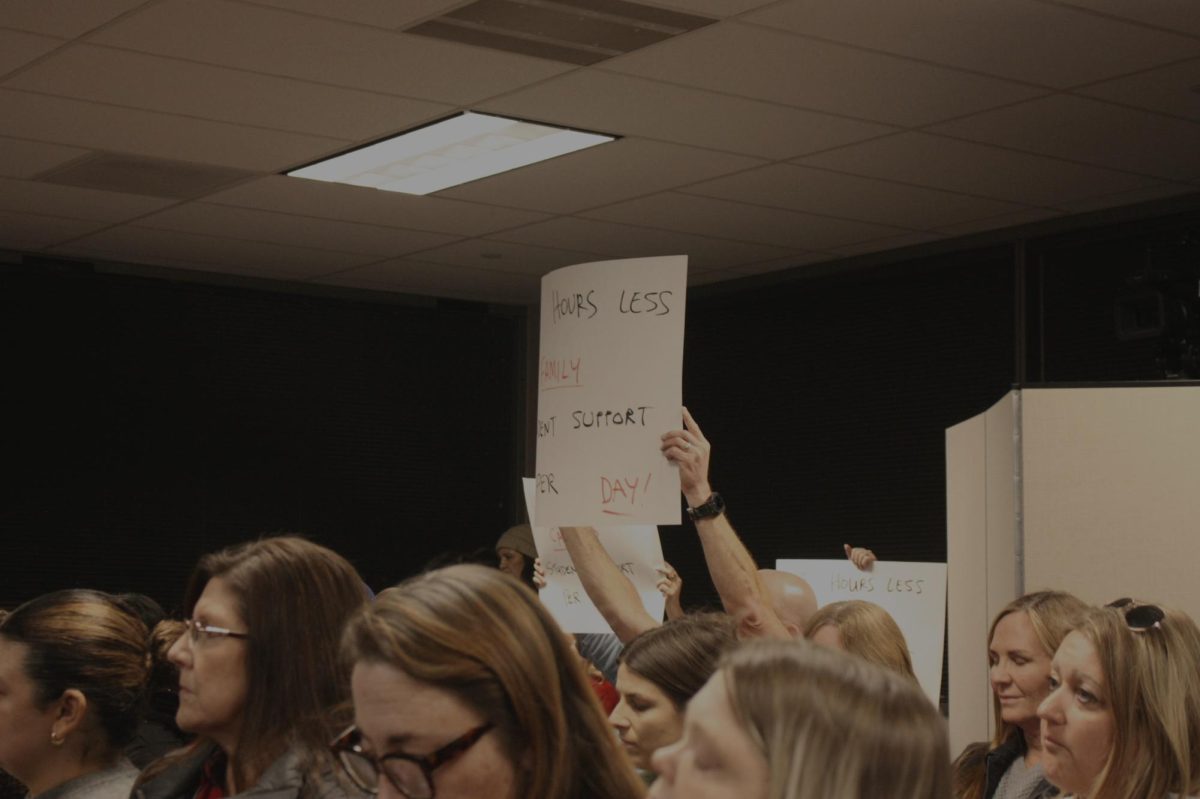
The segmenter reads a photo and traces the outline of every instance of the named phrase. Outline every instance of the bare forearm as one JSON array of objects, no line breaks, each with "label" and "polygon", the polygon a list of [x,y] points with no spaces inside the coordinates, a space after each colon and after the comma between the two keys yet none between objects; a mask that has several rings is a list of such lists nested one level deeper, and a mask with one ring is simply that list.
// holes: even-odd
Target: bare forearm
[{"label": "bare forearm", "polygon": [[658,625],[645,609],[640,596],[631,581],[622,573],[602,545],[595,530],[589,527],[561,527],[563,539],[585,591],[619,639],[624,643],[646,630]]},{"label": "bare forearm", "polygon": [[699,520],[696,525],[712,580],[727,612],[738,620],[740,635],[744,637],[761,636],[789,638],[788,630],[777,615],[751,555],[724,514],[714,518]]}]

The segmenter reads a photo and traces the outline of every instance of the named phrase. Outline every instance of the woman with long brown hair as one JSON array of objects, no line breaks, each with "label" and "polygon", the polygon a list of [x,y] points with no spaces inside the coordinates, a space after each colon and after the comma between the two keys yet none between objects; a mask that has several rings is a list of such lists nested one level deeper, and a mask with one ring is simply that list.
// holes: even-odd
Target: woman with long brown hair
[{"label": "woman with long brown hair", "polygon": [[582,667],[566,638],[534,594],[509,575],[482,566],[460,565],[426,573],[385,591],[351,620],[342,643],[345,657],[352,666],[352,688],[356,724],[334,746],[348,775],[365,790],[417,799],[476,799],[632,799],[644,791],[627,758],[619,749]]},{"label": "woman with long brown hair", "polygon": [[1055,651],[1086,610],[1086,604],[1070,594],[1054,591],[1038,591],[1021,596],[1002,609],[994,620],[988,633],[989,672],[994,704],[995,730],[991,741],[969,745],[954,762],[954,792],[959,799],[992,799],[996,796],[1017,795],[1035,799],[1056,795],[1056,790],[1045,778],[1042,765],[1043,750],[1037,708],[1049,691],[1050,665]]},{"label": "woman with long brown hair", "polygon": [[682,733],[684,713],[687,703],[712,675],[722,654],[737,645],[735,621],[725,613],[693,613],[650,629],[633,638],[621,653],[616,686],[621,699],[608,718],[638,770],[652,774],[651,757],[656,749],[676,742]]},{"label": "woman with long brown hair", "polygon": [[70,590],[48,594],[23,604],[0,622],[0,767],[24,783],[32,797],[125,799],[138,773],[125,758],[122,751],[135,734],[152,668],[148,631],[142,621],[112,597],[96,591]]},{"label": "woman with long brown hair", "polygon": [[1047,776],[1064,794],[1082,799],[1172,799],[1200,794],[1200,629],[1185,612],[1131,599],[1121,599],[1103,608],[1088,609],[1075,629],[1066,636],[1052,659],[1050,693],[1039,707]]},{"label": "woman with long brown hair", "polygon": [[191,746],[148,767],[134,794],[143,799],[187,799],[237,795],[248,791],[275,799],[342,795],[326,745],[337,727],[336,714],[348,701],[347,676],[337,653],[343,623],[366,602],[366,589],[356,571],[343,557],[317,544],[295,537],[275,537],[235,546],[200,558],[186,593],[187,631],[170,649],[170,660],[180,669],[178,727],[199,737]]}]

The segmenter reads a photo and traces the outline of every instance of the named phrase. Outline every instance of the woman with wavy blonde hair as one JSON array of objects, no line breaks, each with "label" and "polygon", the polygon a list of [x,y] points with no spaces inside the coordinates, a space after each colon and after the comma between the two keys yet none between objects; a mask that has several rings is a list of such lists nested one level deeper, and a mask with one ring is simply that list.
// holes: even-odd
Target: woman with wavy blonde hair
[{"label": "woman with wavy blonde hair", "polygon": [[994,619],[988,633],[989,679],[993,694],[995,729],[991,741],[970,744],[954,762],[954,794],[961,799],[985,799],[1013,794],[1033,799],[1055,795],[1057,791],[1045,778],[1041,762],[1043,754],[1038,707],[1047,694],[1051,660],[1059,645],[1086,611],[1086,604],[1071,594],[1057,591],[1037,591],[1018,597],[1003,608]]},{"label": "woman with wavy blonde hair", "polygon": [[1200,630],[1192,619],[1180,611],[1124,598],[1104,608],[1089,609],[1076,629],[1067,635],[1055,654],[1051,670],[1051,691],[1040,707],[1047,777],[1066,794],[1091,799],[1159,799],[1200,793]]},{"label": "woman with wavy blonde hair", "polygon": [[809,620],[805,637],[817,645],[848,652],[916,681],[909,651],[902,631],[888,612],[876,604],[859,600],[848,600],[825,605]]},{"label": "woman with wavy blonde hair", "polygon": [[659,775],[650,796],[659,799],[941,799],[950,797],[948,736],[945,722],[914,681],[864,660],[802,642],[757,641],[727,654],[719,670],[689,704],[681,741],[656,753],[653,760]]},{"label": "woman with wavy blonde hair", "polygon": [[462,799],[487,796],[497,799],[627,799],[645,792],[628,759],[619,749],[577,655],[535,594],[509,575],[481,566],[458,565],[423,574],[385,591],[351,620],[343,639],[343,654],[352,668],[351,682],[356,724],[333,744],[347,774],[364,790],[419,799]]}]

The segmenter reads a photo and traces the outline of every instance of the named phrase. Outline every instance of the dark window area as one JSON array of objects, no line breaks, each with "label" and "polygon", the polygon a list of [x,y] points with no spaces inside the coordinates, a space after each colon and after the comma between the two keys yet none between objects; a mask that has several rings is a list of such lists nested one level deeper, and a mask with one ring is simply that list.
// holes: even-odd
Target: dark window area
[{"label": "dark window area", "polygon": [[[1029,296],[1031,325],[1029,380],[1043,382],[1102,382],[1200,378],[1200,220],[1192,214],[1135,225],[1116,226],[1039,243],[1030,261]],[[1038,319],[1044,320],[1044,328],[1038,331]]]},{"label": "dark window area", "polygon": [[143,591],[170,607],[178,604],[187,575],[200,554],[265,533],[296,531],[347,555],[376,590],[420,569],[426,560],[446,549],[469,549],[494,539],[515,512],[509,505],[517,475],[514,426],[520,418],[524,314],[490,312],[487,306],[460,302],[407,306],[72,271],[39,265],[0,270],[0,310],[4,334],[4,451],[9,470],[0,521],[4,565],[0,604],[9,605],[48,590],[74,586]]},{"label": "dark window area", "polygon": [[[840,558],[843,542],[872,547],[882,559],[936,561],[945,559],[944,429],[986,409],[1011,387],[1014,377],[1012,250],[1002,247],[700,299],[688,304],[684,400],[713,445],[712,483],[727,499],[731,519],[761,565],[770,567],[777,558]],[[716,602],[692,527],[688,524],[663,530],[665,555],[685,577],[684,603]]]}]

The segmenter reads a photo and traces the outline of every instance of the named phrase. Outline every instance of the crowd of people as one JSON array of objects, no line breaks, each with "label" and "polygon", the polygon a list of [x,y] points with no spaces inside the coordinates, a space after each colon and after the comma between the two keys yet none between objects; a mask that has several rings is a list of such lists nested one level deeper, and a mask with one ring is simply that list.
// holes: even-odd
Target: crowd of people
[{"label": "crowd of people", "polygon": [[[667,619],[653,618],[591,528],[562,528],[581,583],[613,633],[572,636],[562,630],[537,597],[544,580],[528,525],[508,529],[491,549],[433,568],[373,595],[349,561],[325,547],[295,536],[270,536],[201,557],[184,592],[183,619],[170,620],[147,598],[71,589],[30,599],[0,619],[0,793],[41,799],[217,799],[238,796],[272,799],[360,797],[543,799],[1025,799],[1058,796],[1097,799],[1166,799],[1200,794],[1200,628],[1181,611],[1128,597],[1096,608],[1062,592],[1038,591],[1013,600],[980,635],[980,658],[988,657],[996,723],[992,740],[971,745],[952,761],[945,719],[917,684],[904,634],[885,610],[863,601],[817,607],[811,588],[798,577],[758,568],[708,482],[709,442],[685,410],[683,427],[662,436],[663,456],[678,466],[685,499],[724,612],[683,612],[675,569],[661,564],[659,588],[667,597]],[[871,568],[872,552],[847,546],[847,556],[861,568]]]}]

